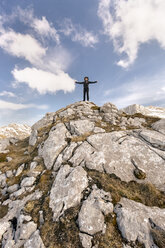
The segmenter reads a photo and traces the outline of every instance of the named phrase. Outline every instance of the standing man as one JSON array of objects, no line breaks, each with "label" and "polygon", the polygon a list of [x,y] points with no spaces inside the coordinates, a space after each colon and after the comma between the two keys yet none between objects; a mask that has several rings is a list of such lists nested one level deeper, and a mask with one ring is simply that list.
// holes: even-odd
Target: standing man
[{"label": "standing man", "polygon": [[90,79],[86,76],[85,78],[84,76],[84,82],[76,82],[78,81],[74,82],[78,84],[83,84],[83,100],[84,102],[87,94],[87,101],[89,101],[89,84],[93,84],[98,82],[97,81],[93,81],[93,82],[88,80]]}]

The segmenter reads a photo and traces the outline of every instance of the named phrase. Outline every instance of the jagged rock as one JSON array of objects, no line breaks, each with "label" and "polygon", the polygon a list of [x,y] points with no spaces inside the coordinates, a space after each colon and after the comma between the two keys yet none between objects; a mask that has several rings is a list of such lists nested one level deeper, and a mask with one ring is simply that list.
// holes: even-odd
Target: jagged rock
[{"label": "jagged rock", "polygon": [[12,193],[18,190],[19,186],[18,184],[15,184],[13,185],[9,187],[8,187],[7,191],[10,193]]},{"label": "jagged rock", "polygon": [[36,167],[38,163],[35,161],[31,163],[30,166],[30,170],[34,170]]},{"label": "jagged rock", "polygon": [[23,164],[19,166],[15,174],[16,177],[20,175],[24,169],[25,165],[26,164]]},{"label": "jagged rock", "polygon": [[3,235],[8,229],[10,226],[10,220],[11,220],[15,217],[19,216],[19,215],[21,211],[24,207],[27,202],[31,200],[35,200],[40,198],[42,196],[41,192],[37,191],[33,192],[35,193],[30,194],[22,199],[23,200],[8,201],[8,213],[1,219],[0,220],[0,240],[2,239]]},{"label": "jagged rock", "polygon": [[22,181],[21,183],[21,187],[29,187],[33,185],[36,179],[35,177],[25,177]]},{"label": "jagged rock", "polygon": [[6,153],[9,151],[7,150],[6,150],[10,143],[9,144],[9,139],[4,139],[0,140],[0,153]]},{"label": "jagged rock", "polygon": [[162,119],[158,121],[153,124],[152,127],[153,129],[165,135],[165,119]]},{"label": "jagged rock", "polygon": [[165,118],[165,108],[156,107],[152,106],[145,107],[141,105],[135,104],[128,106],[122,109],[122,111],[123,111],[128,114],[131,115],[138,113],[148,116],[152,116],[161,118]]},{"label": "jagged rock", "polygon": [[[164,179],[165,175],[164,164],[164,160],[156,153],[149,148],[147,144],[146,144],[138,138],[131,136],[129,132],[119,131],[118,132],[114,131],[116,132],[91,135],[87,140],[92,146],[97,151],[102,152],[106,161],[104,165],[104,169],[106,173],[110,174],[114,174],[121,178],[122,181],[127,181],[135,180],[134,171],[135,168],[131,158],[138,157],[140,164],[140,168],[147,174],[145,181],[151,182],[159,188],[165,190]],[[87,158],[91,152],[87,152]],[[97,165],[95,166],[96,170],[97,170]]]},{"label": "jagged rock", "polygon": [[76,135],[80,136],[84,134],[84,133],[91,132],[93,131],[94,127],[94,123],[88,120],[78,120],[76,121],[70,121],[69,128],[72,135]]},{"label": "jagged rock", "polygon": [[[165,230],[165,209],[161,209],[157,207],[148,207],[140,203],[124,198],[122,198],[120,202],[115,208],[115,212],[117,215],[117,219],[118,227],[120,230],[122,234],[123,238],[130,242],[135,242],[136,240],[145,245],[146,248],[156,247],[153,241],[152,235],[151,234],[151,230],[156,225]],[[153,223],[153,227],[152,226]]]},{"label": "jagged rock", "polygon": [[6,176],[3,172],[3,174],[0,174],[0,187],[4,188],[6,185]]},{"label": "jagged rock", "polygon": [[[165,176],[164,121],[159,121],[150,126],[157,119],[145,117],[141,118],[127,115],[118,110],[113,104],[109,103],[100,108],[91,102],[79,102],[70,105],[54,113],[49,113],[41,120],[33,126],[29,144],[36,147],[28,147],[28,139],[19,142],[15,139],[9,139],[5,152],[9,149],[8,154],[0,154],[1,163],[0,180],[0,244],[1,248],[38,247],[71,247],[75,248],[83,246],[84,248],[115,247],[138,247],[143,245],[155,248],[165,248],[164,208],[164,194],[160,190],[165,191]],[[110,192],[115,203],[124,195],[129,198],[140,201],[146,204],[155,205],[160,207],[148,207],[127,199],[123,199],[116,205],[114,214]],[[14,158],[11,162],[7,163],[6,156]],[[118,225],[120,233],[116,225],[116,215]],[[145,197],[149,195],[150,202]],[[138,190],[133,194],[134,189]]]},{"label": "jagged rock", "polygon": [[13,176],[13,174],[12,170],[8,170],[10,171],[6,171],[6,177],[9,178]]},{"label": "jagged rock", "polygon": [[56,113],[54,112],[50,113],[46,113],[46,114],[42,119],[37,122],[32,126],[32,130],[38,130],[48,125],[53,123],[55,121]]},{"label": "jagged rock", "polygon": [[36,144],[37,140],[38,131],[35,129],[33,129],[29,138],[29,145],[34,146]]},{"label": "jagged rock", "polygon": [[56,159],[60,153],[67,145],[66,138],[71,136],[70,135],[70,134],[63,123],[60,123],[58,124],[52,128],[46,141],[44,142],[43,147],[40,147],[39,150],[39,155],[43,157],[45,165],[47,169],[51,169]]},{"label": "jagged rock", "polygon": [[39,230],[36,230],[26,242],[24,245],[24,248],[45,248],[45,247],[41,238],[39,234]]},{"label": "jagged rock", "polygon": [[144,130],[140,132],[140,136],[145,140],[151,144],[153,146],[157,148],[159,148],[165,151],[165,136],[162,134],[155,131],[145,130]]},{"label": "jagged rock", "polygon": [[92,246],[92,236],[88,235],[84,233],[79,233],[80,240],[82,244],[83,248],[91,248]]},{"label": "jagged rock", "polygon": [[56,222],[62,214],[63,215],[64,211],[69,208],[73,207],[79,204],[82,197],[82,193],[83,191],[88,185],[87,173],[85,171],[82,167],[71,168],[69,165],[64,165],[59,171],[53,184],[50,194],[50,201],[49,205],[53,212],[53,218]]},{"label": "jagged rock", "polygon": [[[23,124],[16,124],[12,123],[14,124],[9,124],[8,126],[0,127],[0,139],[5,139],[3,138],[11,139],[9,138],[23,139],[29,136],[31,132],[31,127],[27,125]],[[10,140],[11,142],[13,141],[11,140]]]},{"label": "jagged rock", "polygon": [[80,230],[80,231],[90,235],[93,235],[100,231],[104,233],[106,228],[106,226],[104,220],[104,215],[106,215],[112,212],[113,212],[113,205],[111,202],[111,196],[109,192],[106,192],[102,190],[97,189],[97,187],[93,187],[93,189],[87,200],[84,201],[78,216],[78,222]]}]

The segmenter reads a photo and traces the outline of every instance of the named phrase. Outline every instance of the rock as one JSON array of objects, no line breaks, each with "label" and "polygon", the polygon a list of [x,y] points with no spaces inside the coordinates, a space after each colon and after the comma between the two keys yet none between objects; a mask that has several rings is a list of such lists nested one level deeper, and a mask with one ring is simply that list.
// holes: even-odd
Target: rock
[{"label": "rock", "polygon": [[146,248],[156,247],[153,241],[153,239],[151,233],[151,229],[152,227],[151,222],[158,226],[164,230],[165,230],[165,209],[161,209],[157,207],[148,207],[140,203],[124,198],[122,198],[118,205],[115,208],[115,212],[117,215],[117,221],[118,227],[122,234],[123,238],[130,242],[134,242],[137,240],[141,243],[145,245]]},{"label": "rock", "polygon": [[100,108],[100,112],[109,113],[117,113],[118,111],[117,107],[113,104],[109,102],[107,103],[106,103]]},{"label": "rock", "polygon": [[10,143],[9,144],[9,139],[1,139],[0,142],[0,153],[7,153],[8,152],[7,147],[8,147]]},{"label": "rock", "polygon": [[6,177],[9,178],[13,176],[13,174],[12,170],[8,170],[10,171],[6,171]]},{"label": "rock", "polygon": [[13,185],[9,187],[8,187],[7,191],[10,193],[12,193],[18,190],[19,186],[18,184],[15,184]]},{"label": "rock", "polygon": [[38,130],[37,131],[42,128],[48,125],[53,123],[55,119],[56,115],[56,113],[54,112],[50,113],[46,113],[46,114],[42,119],[35,123],[32,127],[32,131],[34,130]]},{"label": "rock", "polygon": [[0,174],[0,187],[4,188],[6,185],[6,175],[4,174]]},{"label": "rock", "polygon": [[165,119],[162,119],[158,121],[153,124],[152,127],[153,129],[165,135]]},{"label": "rock", "polygon": [[33,185],[36,179],[35,177],[25,177],[22,181],[21,183],[21,187],[29,187]]},{"label": "rock", "polygon": [[36,230],[26,242],[24,245],[24,248],[45,248],[45,247],[41,238],[39,234],[39,230]]},{"label": "rock", "polygon": [[105,133],[105,129],[99,127],[95,127],[93,131],[95,133]]},{"label": "rock", "polygon": [[37,224],[36,224],[32,221],[31,221],[26,224],[21,224],[21,225],[17,227],[17,230],[15,235],[16,237],[16,242],[19,238],[21,240],[25,240],[29,239],[31,235],[35,232],[37,228]]},{"label": "rock", "polygon": [[37,140],[38,131],[35,129],[33,129],[29,138],[29,145],[34,146],[36,144]]},{"label": "rock", "polygon": [[71,168],[69,165],[64,165],[59,171],[56,177],[51,190],[50,195],[50,200],[49,207],[52,209],[53,213],[53,219],[58,222],[59,217],[63,215],[64,211],[79,204],[82,197],[82,193],[83,191],[88,185],[87,173],[85,171],[82,167]]},{"label": "rock", "polygon": [[164,151],[165,151],[165,136],[162,134],[155,131],[145,130],[144,130],[140,132],[140,136],[145,140],[151,144],[152,146],[160,149]]},{"label": "rock", "polygon": [[34,170],[36,167],[38,163],[35,161],[33,162],[31,162],[30,166],[30,170]]},{"label": "rock", "polygon": [[76,135],[80,136],[84,134],[85,133],[92,132],[94,128],[94,123],[88,120],[78,120],[76,121],[70,121],[70,123],[69,128],[72,135]]},{"label": "rock", "polygon": [[105,192],[105,191],[97,189],[97,187],[94,187],[93,190],[87,199],[83,203],[80,211],[78,217],[78,221],[79,227],[81,232],[91,235],[93,235],[100,231],[104,233],[106,228],[106,226],[104,222],[104,215],[106,215],[113,212],[113,205],[111,202],[111,196],[109,192]]},{"label": "rock", "polygon": [[136,104],[132,104],[134,105],[131,105],[122,109],[122,111],[130,115],[135,115],[133,114],[139,113],[143,115],[156,117],[161,118],[165,118],[165,108],[162,108],[153,106],[149,106],[145,107],[141,105]]},{"label": "rock", "polygon": [[43,147],[40,147],[39,151],[39,155],[43,157],[45,165],[47,169],[51,169],[56,159],[60,153],[67,145],[67,143],[65,139],[68,137],[70,137],[70,135],[65,126],[63,123],[59,123],[50,131],[49,136],[45,142],[44,141]]},{"label": "rock", "polygon": [[92,246],[92,241],[91,243],[92,238],[93,237],[84,233],[79,233],[80,240],[82,244],[83,248],[91,248]]},{"label": "rock", "polygon": [[11,194],[10,195],[10,199],[16,198],[25,193],[25,188],[23,187],[21,188],[20,189],[16,191]]},{"label": "rock", "polygon": [[[164,164],[164,159],[158,154],[151,150],[147,144],[138,138],[131,136],[129,132],[123,131],[117,131],[109,133],[95,134],[87,138],[87,140],[92,146],[94,151],[98,151],[103,153],[105,161],[104,165],[104,169],[106,173],[110,174],[114,174],[124,181],[128,182],[132,180],[137,180],[133,173],[135,168],[132,162],[132,158],[138,157],[140,165],[141,166],[137,166],[146,173],[146,177],[145,181],[153,184],[160,189],[165,191],[164,179],[165,175]],[[90,157],[92,152],[87,149],[85,151],[86,155],[84,158],[84,162],[86,162],[86,158]],[[97,163],[94,168],[97,170]],[[79,157],[82,155],[79,151]],[[74,155],[71,160],[73,161]],[[76,157],[75,162],[76,164]]]},{"label": "rock", "polygon": [[23,164],[19,166],[17,170],[15,175],[16,177],[20,175],[24,169],[25,165],[26,164]]}]

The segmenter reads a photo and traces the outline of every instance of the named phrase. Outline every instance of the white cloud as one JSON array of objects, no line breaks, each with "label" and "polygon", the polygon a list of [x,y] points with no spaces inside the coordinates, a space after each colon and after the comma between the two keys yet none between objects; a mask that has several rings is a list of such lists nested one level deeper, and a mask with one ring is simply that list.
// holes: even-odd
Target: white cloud
[{"label": "white cloud", "polygon": [[13,18],[18,18],[23,22],[32,28],[42,37],[48,38],[52,38],[58,44],[60,44],[60,37],[57,31],[51,22],[49,22],[45,16],[41,16],[43,17],[40,19],[34,16],[33,9],[22,9],[19,7],[17,7],[14,12],[13,14]]},{"label": "white cloud", "polygon": [[[4,50],[9,54],[17,57],[22,58],[30,62],[32,68],[28,68],[20,69],[16,66],[12,73],[15,79],[17,84],[12,84],[17,86],[21,83],[25,83],[32,89],[36,89],[40,94],[51,93],[55,93],[59,90],[63,90],[65,92],[71,92],[74,88],[74,81],[68,74],[64,72],[72,62],[72,57],[68,50],[63,47],[60,43],[59,35],[57,33],[51,22],[50,24],[44,16],[40,19],[36,18],[33,13],[33,10],[31,9],[24,10],[18,7],[10,16],[2,16],[5,18],[0,18],[0,25],[2,22],[2,30],[0,27],[0,47]],[[6,24],[10,25],[12,21],[15,21],[15,19],[19,19],[27,25],[33,28],[35,32],[32,37],[32,35],[28,33],[26,34],[17,33],[10,28],[6,28]],[[51,48],[43,48],[42,41],[42,37],[52,37],[54,41],[54,48],[51,42]],[[5,29],[3,24],[5,23]],[[36,35],[40,33],[40,36]]]},{"label": "white cloud", "polygon": [[2,100],[0,100],[0,109],[3,110],[5,109],[10,110],[16,111],[17,110],[32,108],[43,109],[47,109],[48,107],[47,105],[43,105],[29,104],[19,104],[6,101]]},{"label": "white cloud", "polygon": [[2,91],[1,93],[0,91],[0,96],[14,97],[16,97],[16,95],[14,93],[6,91]]},{"label": "white cloud", "polygon": [[125,68],[129,66],[134,62],[137,57],[139,48],[141,44],[146,43],[152,40],[156,40],[160,44],[161,48],[165,49],[165,1],[163,0],[128,0],[99,0],[98,16],[100,17],[103,23],[104,33],[109,36],[110,39],[112,39],[115,49],[119,54],[124,54],[128,55],[126,59],[121,59],[117,64]]},{"label": "white cloud", "polygon": [[66,18],[61,26],[63,26],[62,27],[60,31],[65,34],[63,35],[70,36],[71,36],[72,41],[79,42],[80,42],[81,45],[85,47],[94,47],[95,44],[98,43],[98,39],[97,35],[93,34],[93,32],[88,31],[84,28],[77,24],[73,24],[71,20],[71,19]]},{"label": "white cloud", "polygon": [[62,71],[58,71],[56,74],[46,71],[34,68],[26,68],[22,70],[19,70],[15,68],[12,72],[13,75],[17,83],[25,83],[31,88],[37,90],[40,94],[51,93],[55,93],[60,90],[62,90],[65,92],[70,92],[74,90],[75,88],[75,84],[73,79],[66,73]]},{"label": "white cloud", "polygon": [[28,61],[33,64],[39,63],[40,62],[42,57],[46,54],[46,49],[42,47],[40,43],[34,38],[28,34],[26,34],[16,33],[16,32],[12,30],[8,31],[6,30],[0,34],[0,47],[6,51],[8,53],[14,56],[26,59]]},{"label": "white cloud", "polygon": [[141,78],[132,81],[128,83],[123,84],[123,85],[118,87],[118,88],[111,89],[107,95],[108,90],[104,92],[104,103],[108,101],[109,101],[117,105],[118,109],[119,108],[125,107],[132,104],[151,105],[149,104],[156,105],[160,105],[162,106],[165,101],[165,93],[164,89],[165,81],[165,73],[160,71],[159,75]]}]

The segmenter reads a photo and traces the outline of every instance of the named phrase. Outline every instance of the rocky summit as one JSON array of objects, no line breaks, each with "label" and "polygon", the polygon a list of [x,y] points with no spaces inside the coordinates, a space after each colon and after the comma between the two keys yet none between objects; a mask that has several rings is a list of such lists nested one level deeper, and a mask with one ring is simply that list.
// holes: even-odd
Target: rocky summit
[{"label": "rocky summit", "polygon": [[91,102],[77,102],[55,112],[46,114],[43,118],[33,125],[31,136],[10,144],[0,154],[0,248],[42,248],[46,247],[53,248],[133,248],[165,248],[165,119],[158,118],[137,113],[131,115],[117,109],[115,105],[107,103],[100,107]]}]

